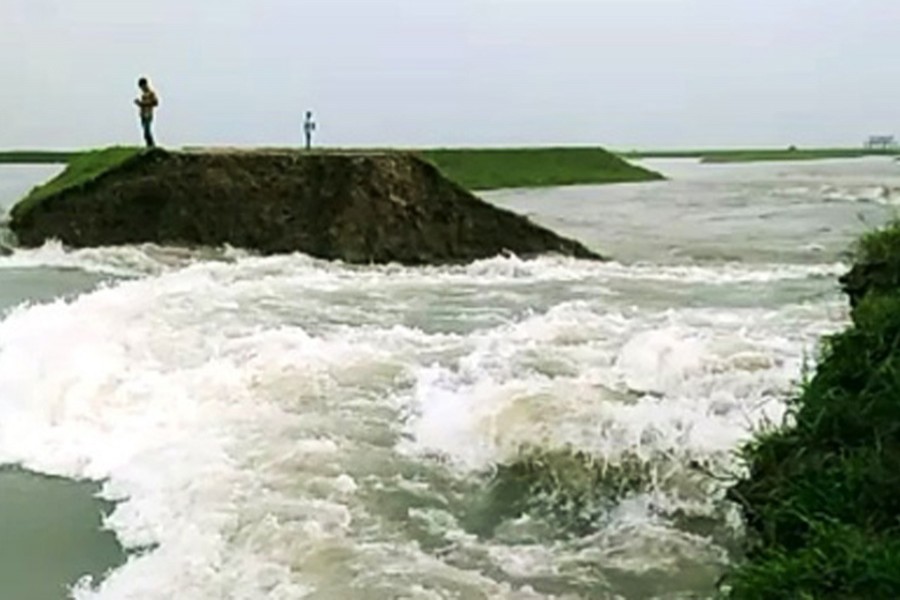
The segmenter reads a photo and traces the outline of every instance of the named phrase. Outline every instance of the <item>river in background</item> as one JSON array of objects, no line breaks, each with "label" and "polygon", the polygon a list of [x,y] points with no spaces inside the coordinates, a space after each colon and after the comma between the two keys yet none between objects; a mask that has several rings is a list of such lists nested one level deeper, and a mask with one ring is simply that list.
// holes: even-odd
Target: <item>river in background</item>
[{"label": "river in background", "polygon": [[[645,161],[672,179],[652,184],[493,192],[485,196],[617,259],[604,264],[549,257],[528,261],[504,257],[449,268],[353,267],[294,256],[260,258],[233,249],[197,252],[148,246],[68,251],[53,243],[0,258],[0,466],[0,501],[0,598],[49,600],[67,583],[76,599],[413,599],[680,598],[709,596],[741,539],[740,523],[715,476],[740,469],[733,453],[758,427],[778,421],[821,335],[843,328],[848,316],[836,282],[854,238],[891,218],[900,199],[900,166],[885,159],[796,163],[704,166],[690,161]],[[475,529],[492,469],[513,460],[523,448],[580,450],[612,465],[637,461],[652,470],[655,484],[606,507],[590,532],[573,535],[535,516],[504,521],[489,533]],[[0,167],[0,208],[4,208],[55,170],[47,167]],[[115,539],[132,553],[125,564]]]}]

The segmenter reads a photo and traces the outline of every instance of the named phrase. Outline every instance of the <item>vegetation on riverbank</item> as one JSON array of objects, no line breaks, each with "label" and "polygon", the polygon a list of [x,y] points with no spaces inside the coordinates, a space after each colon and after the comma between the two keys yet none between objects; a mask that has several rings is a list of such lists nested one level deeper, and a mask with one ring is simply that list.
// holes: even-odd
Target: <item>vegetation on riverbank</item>
[{"label": "vegetation on riverbank", "polygon": [[744,149],[710,150],[641,151],[635,151],[620,153],[623,157],[631,159],[666,158],[694,158],[708,164],[777,161],[804,161],[834,159],[861,158],[871,156],[900,156],[900,150],[873,150],[858,148],[824,148],[816,149],[785,148],[781,149]]},{"label": "vegetation on riverbank", "polygon": [[14,206],[11,212],[13,218],[25,212],[46,198],[55,195],[68,189],[82,186],[91,182],[104,173],[123,164],[129,160],[137,156],[143,151],[139,148],[127,147],[113,147],[104,149],[79,153],[70,159],[65,170],[56,177],[45,183],[36,187],[21,201]]},{"label": "vegetation on riverbank", "polygon": [[750,467],[750,476],[734,487],[729,495],[741,504],[750,530],[751,544],[746,562],[736,567],[725,581],[734,599],[794,598],[900,598],[900,372],[900,245],[900,225],[896,224],[864,237],[858,246],[855,269],[844,282],[855,303],[852,325],[845,331],[826,340],[818,368],[792,404],[790,425],[764,434],[743,450]]},{"label": "vegetation on riverbank", "polygon": [[447,177],[470,189],[483,190],[506,188],[541,187],[583,184],[601,184],[651,181],[665,179],[660,174],[629,163],[623,159],[601,148],[576,147],[554,148],[476,149],[447,149],[425,150],[418,152],[421,156],[437,165]]}]

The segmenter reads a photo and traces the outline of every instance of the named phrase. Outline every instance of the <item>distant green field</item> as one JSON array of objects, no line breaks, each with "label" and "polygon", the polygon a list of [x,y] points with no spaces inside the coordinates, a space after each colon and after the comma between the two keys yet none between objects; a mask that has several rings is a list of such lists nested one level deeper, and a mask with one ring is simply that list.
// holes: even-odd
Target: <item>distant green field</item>
[{"label": "distant green field", "polygon": [[779,161],[803,161],[848,158],[859,158],[869,156],[900,156],[900,149],[883,151],[854,148],[790,149],[748,149],[649,151],[634,151],[624,152],[620,155],[632,159],[661,158],[696,158],[705,163],[725,163]]},{"label": "distant green field", "polygon": [[711,163],[778,161],[802,161],[847,158],[858,158],[870,156],[899,156],[900,152],[894,151],[875,151],[860,149],[806,149],[786,150],[757,150],[711,153],[706,154],[701,158],[702,162]]},{"label": "distant green field", "polygon": [[64,164],[80,153],[77,152],[55,151],[0,151],[0,164]]},{"label": "distant green field", "polygon": [[620,157],[601,148],[573,147],[555,148],[479,149],[441,149],[416,151],[419,155],[435,164],[447,177],[472,190],[558,186],[581,184],[599,184],[654,181],[663,179],[662,175],[629,163]]},{"label": "distant green field", "polygon": [[616,153],[623,158],[632,160],[649,159],[657,159],[701,158],[705,155],[717,151],[697,150],[642,150],[620,151]]}]

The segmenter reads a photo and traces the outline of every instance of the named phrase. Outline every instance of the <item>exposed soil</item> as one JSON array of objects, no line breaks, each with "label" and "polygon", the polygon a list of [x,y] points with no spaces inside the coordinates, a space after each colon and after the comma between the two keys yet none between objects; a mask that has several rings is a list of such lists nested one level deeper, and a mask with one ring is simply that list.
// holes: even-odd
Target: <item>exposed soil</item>
[{"label": "exposed soil", "polygon": [[509,252],[525,257],[550,252],[595,260],[601,258],[577,242],[565,239],[517,214],[490,205],[442,176],[432,164],[402,153],[355,154],[309,154],[278,152],[176,152],[151,151],[79,188],[65,190],[16,215],[10,224],[21,244],[34,247],[53,237],[72,247],[85,247],[151,242],[163,244],[218,246],[225,244],[271,253],[300,252],[327,259],[338,259],[353,263],[379,263],[428,264],[469,261]]}]

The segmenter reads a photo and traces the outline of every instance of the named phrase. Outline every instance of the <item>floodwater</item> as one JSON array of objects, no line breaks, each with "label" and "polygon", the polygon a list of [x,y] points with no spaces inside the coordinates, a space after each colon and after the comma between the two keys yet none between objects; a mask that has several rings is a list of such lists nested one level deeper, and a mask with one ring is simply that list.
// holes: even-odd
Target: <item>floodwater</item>
[{"label": "floodwater", "polygon": [[[819,337],[844,327],[848,313],[836,283],[857,235],[890,219],[900,198],[900,166],[887,160],[867,159],[795,164],[699,165],[691,161],[646,161],[672,180],[650,184],[493,192],[484,197],[580,240],[616,260],[603,264],[551,257],[530,261],[504,257],[448,268],[352,267],[298,255],[261,258],[233,249],[201,252],[145,246],[68,251],[53,243],[0,258],[0,466],[0,597],[105,599],[569,599],[709,597],[740,545],[742,525],[719,477],[741,472],[734,451],[760,427],[780,421],[805,365],[814,361]],[[596,510],[590,527],[575,534],[535,513],[507,519],[488,532],[470,526],[485,509],[485,490],[497,466],[512,463],[524,449],[581,451],[610,466],[639,463],[653,474],[652,483]],[[5,167],[0,169],[0,209],[53,171],[45,168]]]}]

